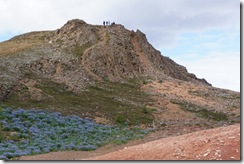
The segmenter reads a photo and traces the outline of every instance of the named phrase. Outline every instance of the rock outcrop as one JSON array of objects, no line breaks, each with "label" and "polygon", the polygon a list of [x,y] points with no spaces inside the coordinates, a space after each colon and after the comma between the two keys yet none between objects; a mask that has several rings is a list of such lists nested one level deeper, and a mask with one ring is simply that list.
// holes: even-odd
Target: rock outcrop
[{"label": "rock outcrop", "polygon": [[136,32],[125,29],[122,25],[100,26],[96,26],[90,25],[81,20],[76,19],[67,22],[64,26],[54,32],[52,38],[49,42],[54,43],[55,47],[60,47],[63,49],[68,49],[80,57],[83,68],[85,68],[87,73],[93,77],[98,79],[104,78],[108,78],[111,80],[122,80],[126,78],[131,78],[141,76],[147,76],[151,78],[161,79],[170,77],[182,80],[195,81],[209,85],[205,80],[199,79],[194,75],[188,73],[185,67],[179,65],[169,58],[162,56],[160,52],[155,49],[147,40],[145,34],[138,30]]}]

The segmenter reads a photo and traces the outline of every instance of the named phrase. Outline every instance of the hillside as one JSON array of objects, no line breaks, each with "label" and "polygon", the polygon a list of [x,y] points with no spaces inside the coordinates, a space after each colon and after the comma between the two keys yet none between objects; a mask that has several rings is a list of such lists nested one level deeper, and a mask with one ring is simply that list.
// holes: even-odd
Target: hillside
[{"label": "hillside", "polygon": [[68,21],[63,27],[53,31],[41,31],[22,34],[0,44],[0,107],[6,108],[10,107],[14,109],[22,108],[27,110],[36,109],[49,110],[53,112],[59,112],[65,116],[74,115],[84,118],[88,117],[97,123],[109,125],[119,125],[131,127],[149,128],[163,134],[162,138],[197,131],[240,123],[240,93],[228,90],[213,87],[204,79],[199,79],[193,74],[188,72],[186,68],[176,63],[168,57],[164,56],[147,41],[146,35],[139,30],[131,31],[119,24],[114,24],[109,26],[93,25],[88,24],[82,20],[76,19]]}]

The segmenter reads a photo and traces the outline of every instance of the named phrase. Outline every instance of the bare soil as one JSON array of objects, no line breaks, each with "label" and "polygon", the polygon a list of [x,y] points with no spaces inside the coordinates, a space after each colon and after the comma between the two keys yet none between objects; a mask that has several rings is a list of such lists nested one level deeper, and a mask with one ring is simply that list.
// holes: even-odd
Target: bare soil
[{"label": "bare soil", "polygon": [[[239,93],[227,90],[215,88],[203,85],[196,84],[189,82],[182,81],[174,79],[175,80],[165,80],[161,82],[155,81],[151,81],[146,84],[142,86],[142,90],[148,94],[156,101],[147,107],[152,108],[157,110],[154,113],[154,123],[153,128],[159,129],[172,128],[172,126],[178,127],[179,133],[183,127],[192,126],[197,126],[202,127],[200,130],[219,127],[224,126],[232,125],[235,123],[239,123],[240,111],[240,102]],[[196,113],[196,111],[202,109],[207,109],[208,112],[211,111],[223,113],[224,115],[228,116],[228,120],[218,121],[214,120],[210,118],[199,117]],[[181,105],[173,102],[178,101],[183,104],[193,104],[195,111],[191,111],[182,109]],[[193,133],[194,131],[188,131]],[[188,109],[188,105],[186,105]]]},{"label": "bare soil", "polygon": [[93,158],[89,158],[85,160],[240,160],[240,124],[226,127],[222,127],[214,129],[201,131],[183,135],[179,136],[166,138],[134,146],[128,147],[124,147],[123,149],[101,156]]}]

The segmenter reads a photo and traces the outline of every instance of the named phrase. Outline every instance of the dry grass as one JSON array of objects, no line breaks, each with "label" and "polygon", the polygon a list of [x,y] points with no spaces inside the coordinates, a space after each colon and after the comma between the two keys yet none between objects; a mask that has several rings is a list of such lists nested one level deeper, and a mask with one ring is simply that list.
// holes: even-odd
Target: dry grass
[{"label": "dry grass", "polygon": [[33,32],[17,36],[7,41],[3,42],[0,43],[0,56],[10,55],[16,53],[23,52],[21,51],[26,50],[36,46],[40,45],[44,43],[46,38],[49,36],[50,32],[46,31],[44,32]]}]

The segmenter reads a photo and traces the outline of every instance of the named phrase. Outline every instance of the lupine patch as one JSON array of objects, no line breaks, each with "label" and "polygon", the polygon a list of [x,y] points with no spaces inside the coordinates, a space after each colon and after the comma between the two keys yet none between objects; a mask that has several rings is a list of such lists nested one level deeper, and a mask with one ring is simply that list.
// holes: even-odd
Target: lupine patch
[{"label": "lupine patch", "polygon": [[135,128],[121,128],[121,127],[98,124],[87,118],[84,119],[74,115],[68,116],[63,116],[58,112],[53,113],[46,110],[27,110],[21,109],[15,110],[7,108],[0,111],[0,115],[2,119],[0,123],[5,131],[12,134],[8,138],[0,142],[0,159],[7,160],[16,157],[27,155],[32,155],[51,152],[52,151],[79,150],[84,151],[88,151],[97,149],[97,147],[110,143],[124,143],[131,139],[143,137],[148,131]]}]

